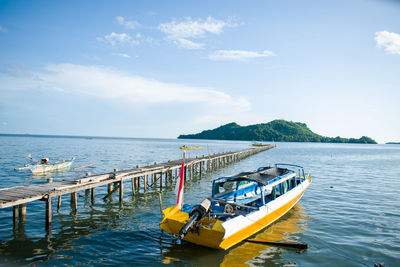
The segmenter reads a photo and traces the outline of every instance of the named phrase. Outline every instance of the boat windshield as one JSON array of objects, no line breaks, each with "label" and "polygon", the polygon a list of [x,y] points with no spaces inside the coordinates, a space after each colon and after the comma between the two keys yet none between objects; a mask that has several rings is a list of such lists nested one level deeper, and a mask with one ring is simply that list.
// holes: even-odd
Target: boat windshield
[{"label": "boat windshield", "polygon": [[231,197],[232,194],[235,193],[238,195],[238,193],[243,194],[247,192],[248,191],[254,191],[257,184],[256,182],[250,180],[238,179],[234,179],[225,178],[214,181],[212,195],[214,197],[224,198]]}]

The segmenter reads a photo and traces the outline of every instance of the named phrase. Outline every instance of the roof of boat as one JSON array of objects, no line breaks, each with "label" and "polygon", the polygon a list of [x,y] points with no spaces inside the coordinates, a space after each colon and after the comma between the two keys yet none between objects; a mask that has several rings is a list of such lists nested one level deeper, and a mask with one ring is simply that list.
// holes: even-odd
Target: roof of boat
[{"label": "roof of boat", "polygon": [[266,185],[270,181],[283,176],[290,173],[294,173],[294,172],[286,168],[276,167],[261,167],[263,168],[259,168],[257,171],[251,172],[243,172],[233,176],[229,177],[224,177],[228,180],[247,180],[254,181],[261,184]]}]

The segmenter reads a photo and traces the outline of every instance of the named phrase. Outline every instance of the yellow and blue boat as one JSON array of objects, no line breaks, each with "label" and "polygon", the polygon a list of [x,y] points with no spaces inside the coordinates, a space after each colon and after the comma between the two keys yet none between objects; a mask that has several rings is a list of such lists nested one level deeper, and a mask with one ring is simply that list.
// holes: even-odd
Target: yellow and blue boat
[{"label": "yellow and blue boat", "polygon": [[181,210],[177,205],[163,210],[164,217],[160,224],[161,229],[178,237],[178,240],[182,240],[206,247],[225,250],[230,248],[270,225],[289,211],[300,199],[311,182],[311,175],[305,175],[303,167],[290,164],[275,164],[274,166],[262,167],[254,171],[240,173],[234,176],[217,178],[213,183],[211,196],[203,200],[199,205],[183,205]]}]

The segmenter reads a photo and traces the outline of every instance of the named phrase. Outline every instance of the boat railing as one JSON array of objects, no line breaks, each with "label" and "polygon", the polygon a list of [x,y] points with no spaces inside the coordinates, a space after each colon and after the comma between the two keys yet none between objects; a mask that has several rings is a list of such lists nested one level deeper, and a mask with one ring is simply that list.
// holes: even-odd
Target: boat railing
[{"label": "boat railing", "polygon": [[290,166],[299,168],[301,171],[302,177],[305,178],[305,175],[303,166],[293,164],[285,163],[276,163],[275,165],[276,167],[281,166]]}]

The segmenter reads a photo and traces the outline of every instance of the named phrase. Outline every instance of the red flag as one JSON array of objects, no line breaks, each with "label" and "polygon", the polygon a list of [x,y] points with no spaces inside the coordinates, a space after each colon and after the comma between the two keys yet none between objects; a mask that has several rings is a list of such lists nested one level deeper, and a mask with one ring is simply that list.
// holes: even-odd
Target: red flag
[{"label": "red flag", "polygon": [[179,179],[176,184],[175,189],[175,194],[177,194],[177,206],[180,211],[182,209],[183,201],[184,182],[184,168],[185,154],[185,150],[183,153],[183,159],[179,175]]}]

